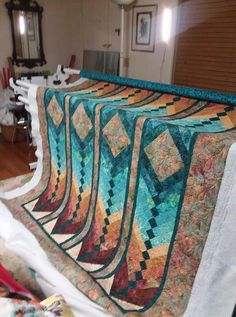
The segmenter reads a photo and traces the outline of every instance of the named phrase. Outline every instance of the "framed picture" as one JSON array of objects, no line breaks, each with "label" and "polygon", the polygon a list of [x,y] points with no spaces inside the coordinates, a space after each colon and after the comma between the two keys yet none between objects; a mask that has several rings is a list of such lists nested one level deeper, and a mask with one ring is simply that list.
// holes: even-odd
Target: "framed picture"
[{"label": "framed picture", "polygon": [[155,37],[156,33],[155,31],[156,27],[157,11],[157,5],[146,5],[144,6],[136,6],[133,8],[132,37],[132,45],[131,47],[132,51],[138,51],[155,52]]}]

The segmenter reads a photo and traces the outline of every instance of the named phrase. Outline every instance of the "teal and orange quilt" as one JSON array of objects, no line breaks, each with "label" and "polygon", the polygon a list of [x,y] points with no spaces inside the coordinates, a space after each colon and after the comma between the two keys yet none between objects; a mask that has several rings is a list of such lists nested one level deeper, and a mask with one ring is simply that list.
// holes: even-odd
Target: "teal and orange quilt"
[{"label": "teal and orange quilt", "polygon": [[216,94],[217,102],[206,93],[188,90],[164,85],[149,85],[131,81],[86,73],[89,81],[69,91],[39,88],[37,97],[44,157],[42,178],[39,185],[29,193],[13,201],[7,202],[15,217],[25,224],[37,237],[53,264],[81,291],[115,316],[182,316],[187,306],[207,238],[213,214],[229,148],[236,141],[236,107]]}]

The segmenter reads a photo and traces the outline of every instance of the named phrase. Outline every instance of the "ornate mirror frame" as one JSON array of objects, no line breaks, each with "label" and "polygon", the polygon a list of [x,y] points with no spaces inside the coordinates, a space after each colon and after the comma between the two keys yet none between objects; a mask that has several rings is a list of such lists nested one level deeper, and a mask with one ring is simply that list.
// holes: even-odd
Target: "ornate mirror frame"
[{"label": "ornate mirror frame", "polygon": [[[28,68],[32,68],[36,66],[41,66],[45,64],[46,64],[46,62],[43,48],[42,29],[42,16],[43,8],[34,0],[11,0],[5,3],[5,5],[6,5],[11,22],[12,39],[13,43],[13,53],[12,60],[13,58],[13,63],[18,66],[24,66]],[[39,47],[40,57],[36,59],[25,59],[17,58],[16,49],[16,43],[15,38],[14,25],[13,12],[14,10],[21,11],[33,12],[37,12],[38,14],[39,30]]]}]

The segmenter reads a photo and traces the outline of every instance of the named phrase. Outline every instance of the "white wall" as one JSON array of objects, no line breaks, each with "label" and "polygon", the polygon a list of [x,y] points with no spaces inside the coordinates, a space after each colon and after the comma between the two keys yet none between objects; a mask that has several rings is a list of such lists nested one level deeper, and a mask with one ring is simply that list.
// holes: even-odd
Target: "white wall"
[{"label": "white wall", "polygon": [[1,70],[3,66],[7,66],[7,57],[12,55],[12,42],[10,28],[10,20],[8,16],[7,11],[4,5],[6,1],[2,0],[0,0],[0,68]]},{"label": "white wall", "polygon": [[[167,83],[171,83],[172,77],[172,73],[174,53],[174,45],[175,43],[174,38],[175,34],[176,20],[177,0],[138,0],[134,5],[144,5],[155,4],[158,6],[158,10],[156,28],[156,36],[155,51],[154,53],[148,52],[139,52],[131,50],[132,22],[132,10],[129,11],[129,30],[128,34],[129,38],[129,53],[128,51],[129,59],[128,77],[141,79]],[[161,67],[163,60],[164,55],[165,45],[162,41],[161,35],[162,27],[162,18],[163,10],[167,7],[172,9],[172,23],[171,40],[167,45],[165,62],[162,68],[162,75],[161,72]]]},{"label": "white wall", "polygon": [[[83,49],[91,49],[102,50],[104,44],[111,44],[110,51],[119,51],[120,45],[120,38],[114,29],[120,28],[120,8],[111,0],[38,0],[39,4],[43,6],[44,10],[43,15],[43,36],[44,48],[47,64],[43,68],[54,72],[58,64],[62,64],[67,65],[71,54],[77,54],[77,67],[81,69],[82,65]],[[161,40],[161,15],[164,7],[167,6],[173,8],[173,15],[172,32],[174,33],[176,16],[175,11],[177,0],[137,0],[135,5],[158,4],[158,13],[156,31],[156,44],[154,53],[140,52],[131,51],[132,17],[132,8],[126,14],[127,21],[126,30],[126,48],[129,59],[129,67],[126,74],[130,77],[154,81],[161,81],[160,69],[163,60],[164,46]],[[12,55],[12,42],[11,37],[10,22],[5,5],[6,0],[0,0],[0,68],[7,65],[7,57]],[[174,49],[174,39],[172,38],[167,48],[167,53],[162,75],[162,82],[171,83]]]},{"label": "white wall", "polygon": [[[120,45],[120,38],[114,29],[120,28],[120,9],[112,0],[70,0],[71,18],[73,25],[71,34],[74,34],[73,49],[79,57],[79,62],[78,66],[82,67],[82,56],[83,49],[104,50],[103,44],[111,44],[110,51],[119,51]],[[141,52],[131,51],[132,21],[132,8],[126,9],[126,54],[129,59],[129,66],[126,70],[126,74],[130,77],[147,80],[170,83],[172,78],[172,69],[174,52],[174,35],[167,46],[165,62],[162,68],[162,75],[161,72],[161,67],[163,60],[163,56],[165,47],[161,39],[162,15],[164,7],[168,7],[172,9],[172,35],[175,34],[176,18],[176,12],[177,0],[137,0],[135,5],[141,5],[156,4],[158,7],[158,12],[156,28],[156,40],[154,53]]]},{"label": "white wall", "polygon": [[70,24],[71,30],[72,50],[78,55],[78,66],[82,68],[83,49],[100,50],[104,50],[104,45],[111,44],[110,51],[119,51],[120,43],[120,39],[118,35],[115,31],[115,29],[120,27],[120,11],[117,5],[110,0],[69,0],[70,14]]},{"label": "white wall", "polygon": [[83,51],[83,46],[84,46],[83,42],[84,38],[83,33],[83,4],[81,0],[67,0],[68,5],[69,9],[69,20],[66,22],[69,24],[70,36],[70,52],[71,54],[75,54],[77,56],[76,63],[76,68],[81,69],[82,65]]},{"label": "white wall", "polygon": [[[104,50],[103,44],[111,44],[110,50],[119,51],[120,39],[115,29],[120,27],[120,10],[112,1],[108,0],[38,0],[38,3],[44,8],[43,15],[43,42],[45,55],[47,63],[42,69],[48,69],[52,72],[54,72],[58,64],[68,65],[71,54],[76,54],[77,58],[77,62],[76,67],[82,68],[83,49],[87,49]],[[0,70],[3,66],[7,66],[7,57],[12,55],[12,44],[10,22],[5,5],[6,0],[0,0]],[[18,68],[19,72],[23,68]]]},{"label": "white wall", "polygon": [[[59,63],[68,64],[71,53],[70,44],[71,42],[70,37],[69,12],[68,0],[38,0],[38,3],[44,7],[43,16],[43,40],[44,48],[47,64],[43,66],[43,69],[48,69],[52,72],[56,71],[56,67]],[[7,57],[12,55],[12,43],[11,34],[10,21],[5,4],[6,0],[0,0],[0,69],[5,66],[7,66]]]},{"label": "white wall", "polygon": [[[137,0],[135,5],[143,5],[156,4],[158,7],[158,12],[156,28],[155,53],[131,51],[132,22],[132,8],[126,9],[126,36],[125,40],[126,44],[126,54],[129,59],[128,67],[125,72],[129,77],[160,82],[171,83],[172,75],[172,70],[174,54],[174,39],[176,22],[177,0]],[[104,50],[103,45],[107,43],[111,44],[110,51],[119,50],[120,46],[120,38],[114,29],[120,28],[120,21],[121,19],[119,7],[111,0],[70,0],[77,3],[77,9],[73,8],[73,13],[80,12],[77,16],[79,25],[74,25],[73,33],[79,33],[74,37],[79,38],[78,43],[82,44],[79,48],[76,43],[77,52],[80,56],[81,63],[79,65],[81,68],[82,62],[82,54],[83,48],[87,49]],[[168,7],[172,9],[172,36],[170,41],[167,46],[165,62],[162,68],[162,75],[161,68],[165,46],[161,39],[162,15],[164,7]],[[82,35],[78,30],[83,30]]]},{"label": "white wall", "polygon": [[50,69],[53,73],[55,71],[58,64],[68,65],[71,53],[70,46],[71,41],[70,34],[69,15],[68,0],[42,0],[37,1],[42,5],[44,9],[43,16],[43,34],[44,48],[47,65],[46,67]]}]

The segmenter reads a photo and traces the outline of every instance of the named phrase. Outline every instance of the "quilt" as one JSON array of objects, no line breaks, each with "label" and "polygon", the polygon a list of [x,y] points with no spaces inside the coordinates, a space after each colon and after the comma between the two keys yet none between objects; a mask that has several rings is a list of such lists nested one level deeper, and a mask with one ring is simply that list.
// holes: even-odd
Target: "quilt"
[{"label": "quilt", "polygon": [[37,98],[40,123],[40,131],[43,141],[43,175],[38,186],[22,197],[5,202],[16,218],[26,225],[36,236],[52,262],[78,289],[115,316],[183,316],[189,300],[211,223],[229,148],[236,140],[236,108],[229,99],[214,94],[215,100],[206,92],[153,84],[87,73],[88,82],[69,90],[38,89]]}]

